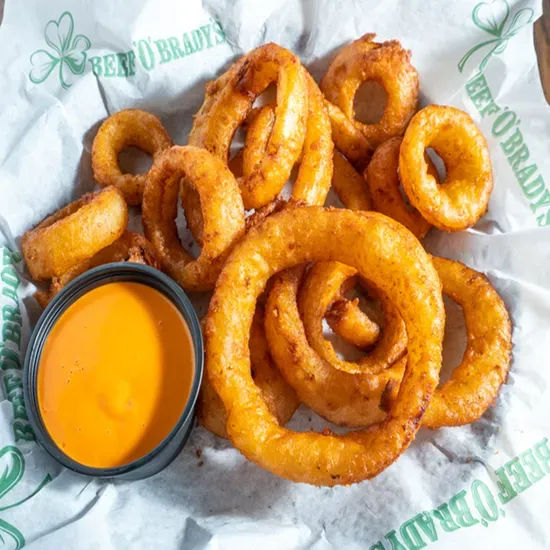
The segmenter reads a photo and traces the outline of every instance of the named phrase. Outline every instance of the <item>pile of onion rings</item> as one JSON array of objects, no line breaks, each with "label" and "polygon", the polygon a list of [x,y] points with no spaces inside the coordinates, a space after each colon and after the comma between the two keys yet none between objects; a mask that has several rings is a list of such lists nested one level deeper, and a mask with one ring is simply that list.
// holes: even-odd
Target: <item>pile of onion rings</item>
[{"label": "pile of onion rings", "polygon": [[[197,410],[200,424],[218,436],[227,438],[249,459],[281,477],[317,485],[349,484],[374,477],[398,458],[411,443],[420,427],[460,426],[478,420],[495,401],[511,367],[511,323],[503,301],[486,277],[458,262],[429,255],[419,240],[430,230],[459,231],[474,225],[486,211],[493,184],[490,157],[485,139],[470,116],[454,107],[430,105],[418,111],[419,79],[409,52],[396,40],[374,43],[375,34],[367,34],[341,49],[318,85],[293,53],[274,43],[262,45],[237,60],[226,72],[209,84],[186,146],[175,146],[157,116],[133,108],[118,112],[103,122],[93,143],[92,163],[95,180],[103,189],[66,206],[23,235],[21,245],[30,274],[36,281],[51,280],[48,288],[34,295],[44,308],[73,278],[98,265],[116,261],[140,262],[163,270],[188,292],[213,291],[207,316],[202,320],[206,349],[206,372]],[[462,361],[443,385],[439,385],[445,317],[443,294],[463,308],[468,342]],[[383,86],[388,99],[380,121],[366,125],[355,118],[355,99],[361,83],[372,81]],[[328,427],[320,433],[299,433],[284,428],[301,403],[335,425],[357,429],[338,436]],[[147,174],[122,174],[117,155],[127,146],[136,146],[154,157]],[[190,232],[201,250],[195,259],[181,243],[176,220],[180,204]],[[128,205],[141,206],[144,235],[127,231]],[[344,358],[326,337],[329,330],[355,348],[357,360]],[[277,87],[275,100],[261,105],[254,104],[271,83]],[[331,185],[344,208],[323,208]],[[243,145],[232,151],[232,142],[239,127],[246,132]],[[437,168],[428,149],[435,151],[445,166],[445,177]]]}]

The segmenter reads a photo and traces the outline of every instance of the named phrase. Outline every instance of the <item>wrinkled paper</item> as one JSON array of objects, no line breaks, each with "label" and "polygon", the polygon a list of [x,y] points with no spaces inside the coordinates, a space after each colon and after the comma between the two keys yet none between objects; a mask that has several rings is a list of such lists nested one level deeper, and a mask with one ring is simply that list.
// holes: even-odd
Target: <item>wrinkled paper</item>
[{"label": "wrinkled paper", "polygon": [[[0,547],[111,549],[357,549],[486,548],[490,539],[492,547],[541,549],[550,546],[550,431],[548,387],[550,296],[550,109],[543,99],[532,38],[532,25],[541,12],[537,1],[461,1],[273,0],[264,3],[251,0],[138,0],[134,2],[8,0],[0,33],[2,56],[0,60],[0,306],[2,310],[0,444]],[[20,236],[40,219],[94,187],[90,155],[92,140],[102,120],[119,109],[137,107],[159,115],[176,144],[185,144],[195,112],[201,104],[205,85],[240,55],[263,42],[274,41],[296,52],[318,80],[337,51],[365,32],[376,32],[380,40],[397,38],[413,52],[412,60],[420,75],[422,103],[449,104],[467,110],[483,130],[491,151],[495,182],[488,213],[473,229],[452,235],[433,230],[425,242],[431,252],[461,261],[487,274],[507,304],[514,323],[514,359],[511,374],[494,407],[475,425],[435,431],[421,430],[413,444],[396,463],[372,481],[348,487],[317,488],[280,479],[244,459],[231,445],[197,426],[183,452],[165,471],[145,481],[107,482],[84,478],[60,467],[34,442],[21,393],[22,365],[30,332],[40,312],[32,296],[34,290],[20,254]],[[444,373],[459,362],[464,345],[464,323],[458,308],[449,306]],[[289,425],[295,429],[321,429],[326,423],[304,408],[299,410]],[[132,211],[132,227],[140,228],[138,209]]]}]

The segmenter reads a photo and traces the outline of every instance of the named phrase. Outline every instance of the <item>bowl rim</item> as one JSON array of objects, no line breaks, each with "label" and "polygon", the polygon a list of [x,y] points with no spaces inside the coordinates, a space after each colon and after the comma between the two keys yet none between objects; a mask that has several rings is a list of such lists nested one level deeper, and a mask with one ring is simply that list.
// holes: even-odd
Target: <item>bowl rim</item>
[{"label": "bowl rim", "polygon": [[[193,418],[204,371],[204,346],[200,324],[197,314],[187,295],[177,283],[160,271],[150,266],[128,262],[116,262],[95,267],[74,279],[53,298],[40,317],[31,335],[27,348],[23,370],[23,393],[29,420],[39,444],[59,463],[69,469],[81,474],[94,477],[113,478],[138,470],[154,461],[177,435],[182,431]],[[43,348],[51,329],[63,313],[77,300],[89,291],[112,282],[134,282],[144,284],[164,294],[177,308],[186,322],[190,333],[195,356],[193,380],[185,407],[173,428],[159,444],[145,455],[124,465],[106,468],[93,467],[82,464],[65,454],[50,435],[41,416],[38,401],[37,376]]]}]

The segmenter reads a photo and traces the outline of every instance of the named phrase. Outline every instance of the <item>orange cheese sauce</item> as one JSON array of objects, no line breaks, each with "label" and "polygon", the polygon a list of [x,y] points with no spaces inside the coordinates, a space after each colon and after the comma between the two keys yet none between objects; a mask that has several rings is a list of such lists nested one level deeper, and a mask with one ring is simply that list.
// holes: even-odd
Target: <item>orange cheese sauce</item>
[{"label": "orange cheese sauce", "polygon": [[45,342],[38,369],[38,400],[40,412],[46,428],[53,440],[64,453],[79,463],[90,467],[105,468],[120,466],[140,458],[155,448],[171,432],[181,415],[189,397],[194,375],[194,351],[190,333],[184,318],[171,301],[158,291],[146,285],[130,282],[113,282],[94,289],[82,296],[66,310],[55,324]]}]

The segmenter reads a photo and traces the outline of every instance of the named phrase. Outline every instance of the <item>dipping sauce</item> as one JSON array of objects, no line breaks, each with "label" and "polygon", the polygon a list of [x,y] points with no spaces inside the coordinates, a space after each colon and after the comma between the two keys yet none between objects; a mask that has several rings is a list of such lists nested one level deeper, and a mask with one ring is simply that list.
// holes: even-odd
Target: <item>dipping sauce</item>
[{"label": "dipping sauce", "polygon": [[182,415],[193,384],[195,358],[191,335],[185,320],[174,304],[160,292],[146,285],[132,282],[113,282],[91,290],[69,306],[52,328],[45,342],[38,368],[38,401],[41,417],[50,436],[61,450],[76,462],[89,467],[108,468],[125,465],[146,455],[166,438]]}]

